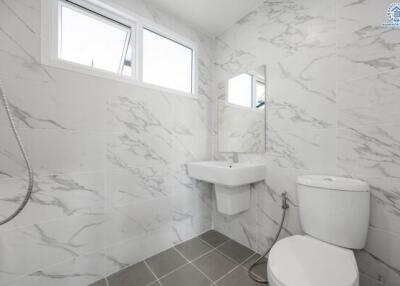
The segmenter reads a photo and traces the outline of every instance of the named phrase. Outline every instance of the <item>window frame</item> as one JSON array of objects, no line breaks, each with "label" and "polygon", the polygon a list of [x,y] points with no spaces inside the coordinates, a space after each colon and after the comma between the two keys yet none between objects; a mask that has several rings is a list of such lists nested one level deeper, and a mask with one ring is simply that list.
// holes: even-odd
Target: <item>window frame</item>
[{"label": "window frame", "polygon": [[[98,77],[119,81],[175,94],[184,95],[197,96],[197,45],[193,42],[142,17],[134,14],[126,9],[97,0],[41,0],[41,18],[42,22],[41,29],[41,63],[45,65]],[[60,2],[68,3],[66,5],[75,5],[82,8],[82,12],[98,14],[99,17],[104,17],[131,28],[131,35],[129,43],[132,47],[132,60],[133,60],[131,77],[109,71],[64,60],[58,57],[59,21],[61,20],[59,16]],[[150,83],[143,82],[143,49],[143,29],[147,29],[188,48],[192,49],[191,74],[191,91],[190,93]]]},{"label": "window frame", "polygon": [[251,80],[251,106],[246,106],[230,102],[229,99],[229,82],[232,78],[228,79],[228,81],[226,85],[226,93],[225,100],[227,104],[235,107],[244,109],[249,110],[260,111],[264,112],[265,107],[267,103],[264,104],[264,108],[257,108],[257,103],[256,105],[257,97],[257,82],[258,82],[264,85],[265,91],[265,102],[266,102],[266,84],[263,80],[263,79],[253,74],[248,72],[245,72],[241,74],[246,74],[250,76]]},{"label": "window frame", "polygon": [[[140,46],[141,44],[140,50],[141,48],[140,56],[141,60],[140,71],[139,73],[141,77],[140,79],[143,83],[151,85],[156,85],[154,84],[143,81],[143,47],[144,43],[143,38],[143,30],[147,30],[159,36],[176,43],[177,44],[182,46],[191,50],[191,89],[190,94],[194,94],[194,90],[195,76],[194,78],[195,70],[194,71],[195,64],[195,60],[194,62],[195,54],[195,50],[191,45],[190,43],[186,43],[186,41],[181,38],[177,38],[177,37],[172,35],[168,35],[164,32],[160,31],[160,30],[153,26],[145,25],[143,25],[140,30],[141,37]],[[186,93],[188,92],[180,91]]]}]

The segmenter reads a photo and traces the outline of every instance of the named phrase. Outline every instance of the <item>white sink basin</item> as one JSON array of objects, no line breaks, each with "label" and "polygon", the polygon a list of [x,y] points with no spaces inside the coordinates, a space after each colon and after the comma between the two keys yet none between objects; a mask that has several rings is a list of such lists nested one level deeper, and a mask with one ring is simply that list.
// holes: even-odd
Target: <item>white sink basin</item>
[{"label": "white sink basin", "polygon": [[231,187],[241,186],[261,181],[265,179],[265,165],[253,163],[232,163],[224,161],[205,161],[203,162],[198,162],[188,163],[188,175],[193,178],[204,181],[220,185]]}]

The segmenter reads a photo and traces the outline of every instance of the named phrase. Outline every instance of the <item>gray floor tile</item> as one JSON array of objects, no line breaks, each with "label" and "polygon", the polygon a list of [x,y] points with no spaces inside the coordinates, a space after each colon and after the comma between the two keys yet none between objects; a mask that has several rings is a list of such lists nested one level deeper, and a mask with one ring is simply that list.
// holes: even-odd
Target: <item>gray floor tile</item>
[{"label": "gray floor tile", "polygon": [[139,262],[139,263],[122,270],[107,277],[108,282],[110,286],[133,286],[131,285],[140,286],[144,286],[156,280],[154,276],[143,262]]},{"label": "gray floor tile", "polygon": [[237,265],[216,250],[211,252],[192,262],[197,267],[211,279],[214,281],[218,279],[234,268]]},{"label": "gray floor tile", "polygon": [[105,279],[102,279],[100,280],[88,285],[89,286],[107,286],[107,283]]},{"label": "gray floor tile", "polygon": [[170,274],[166,276],[160,280],[163,286],[209,286],[212,282],[206,278],[203,274],[192,265],[188,263],[187,265]]},{"label": "gray floor tile", "polygon": [[256,282],[249,278],[249,277],[247,273],[243,268],[239,267],[230,273],[225,277],[221,280],[217,282],[217,286],[247,286],[264,285],[266,284],[264,284]]},{"label": "gray floor tile", "polygon": [[[262,261],[266,263],[257,264],[252,270],[252,272],[258,276],[263,279],[266,279],[267,275],[267,265],[266,260],[264,257]],[[255,255],[248,260],[243,263],[242,265],[247,269],[260,257],[257,253],[257,255]]]},{"label": "gray floor tile", "polygon": [[194,238],[190,240],[176,246],[176,247],[188,260],[192,260],[211,250],[212,248],[198,238]]},{"label": "gray floor tile", "polygon": [[237,263],[241,263],[255,253],[250,249],[232,240],[229,240],[222,245],[217,249],[220,251],[225,255],[232,259]]},{"label": "gray floor tile", "polygon": [[216,247],[220,245],[229,239],[229,238],[222,234],[214,230],[211,230],[207,232],[198,237],[212,246]]},{"label": "gray floor tile", "polygon": [[148,264],[157,277],[160,277],[183,265],[188,262],[175,250],[176,249],[171,248],[145,260]]}]

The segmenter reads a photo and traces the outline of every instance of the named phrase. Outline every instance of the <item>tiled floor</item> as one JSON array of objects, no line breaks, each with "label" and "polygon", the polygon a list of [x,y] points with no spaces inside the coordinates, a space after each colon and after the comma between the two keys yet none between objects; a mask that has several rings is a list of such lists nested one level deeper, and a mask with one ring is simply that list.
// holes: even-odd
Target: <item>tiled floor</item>
[{"label": "tiled floor", "polygon": [[[105,279],[99,281],[89,286],[211,286],[243,286],[260,285],[249,278],[247,274],[247,270],[251,263],[257,259],[258,255],[246,247],[213,230],[211,230],[199,236],[167,250],[109,276]],[[253,271],[263,278],[266,276],[266,266],[263,264]]]}]

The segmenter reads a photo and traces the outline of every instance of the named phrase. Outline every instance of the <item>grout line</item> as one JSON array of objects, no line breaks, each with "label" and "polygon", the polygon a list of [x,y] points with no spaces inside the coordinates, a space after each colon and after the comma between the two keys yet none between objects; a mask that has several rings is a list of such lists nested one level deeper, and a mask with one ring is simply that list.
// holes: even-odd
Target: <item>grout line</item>
[{"label": "grout line", "polygon": [[[179,270],[189,264],[189,262],[188,262],[184,264],[165,274],[159,277],[155,276],[157,277],[157,281],[159,281],[160,283],[161,285],[161,283],[160,280],[169,275]],[[154,282],[153,280],[152,284]],[[153,272],[152,273],[155,275]]]},{"label": "grout line", "polygon": [[146,285],[149,285],[155,282],[159,282],[160,285],[161,283],[158,278],[148,264],[144,259],[143,262],[148,269],[156,279],[156,280],[149,283]]},{"label": "grout line", "polygon": [[[204,243],[210,247],[211,249],[197,257],[191,260],[188,259],[175,247],[186,242],[183,242],[175,246],[172,246],[171,249],[173,249],[188,262],[184,264],[165,274],[159,277],[154,273],[150,266],[146,261],[146,259],[142,260],[145,265],[156,279],[145,286],[148,286],[156,282],[161,286],[162,286],[161,279],[177,271],[190,264],[194,267],[201,273],[211,282],[210,286],[216,285],[215,282],[219,281],[234,270],[238,268],[241,264],[236,262],[229,257],[225,255],[217,249],[226,243],[230,240],[229,238],[216,246],[214,246],[205,241],[198,236],[196,238],[197,238]],[[214,281],[209,277],[200,269],[196,266],[193,262],[205,256],[214,251],[216,251],[236,264],[237,264],[233,269],[224,275],[220,278]],[[243,263],[255,255],[257,254],[255,253],[242,262]],[[108,286],[107,275],[105,278]],[[137,262],[140,263],[141,261]],[[129,266],[125,267],[128,268]]]},{"label": "grout line", "polygon": [[[237,264],[234,268],[229,271],[218,279],[213,282],[216,283],[217,283],[226,277],[231,273],[235,271],[235,270],[239,268],[247,270],[242,264],[246,262],[252,258],[253,256],[257,254],[258,253],[254,253],[251,255],[242,262]],[[231,258],[229,259],[232,261],[234,261]],[[260,278],[262,278],[257,275],[256,276]],[[223,256],[227,257],[226,255]],[[237,263],[236,260],[235,263]]]},{"label": "grout line", "polygon": [[[259,254],[257,253],[255,253],[249,257],[239,265],[246,271],[247,272],[248,272],[248,268],[246,268],[243,264],[250,260],[253,257]],[[252,272],[252,274],[261,279],[265,279],[265,277],[261,277],[257,274],[254,272]]]},{"label": "grout line", "polygon": [[217,283],[223,279],[231,273],[240,267],[240,264],[237,265],[225,274],[213,282],[214,284]]},{"label": "grout line", "polygon": [[106,285],[109,286],[111,285],[109,283],[106,275],[104,278],[106,282]]},{"label": "grout line", "polygon": [[186,258],[178,249],[175,249],[182,257],[188,261],[190,265],[191,265],[195,268],[201,273],[212,283],[213,283],[213,280],[207,275],[199,268],[194,264],[191,262],[194,261],[204,256],[213,251],[215,250],[213,249],[212,249],[209,251],[200,256],[195,259],[194,259],[191,261]]},{"label": "grout line", "polygon": [[[180,255],[188,262],[167,273],[159,277],[158,277],[154,274],[152,270],[150,270],[157,279],[157,280],[150,283],[158,282],[162,285],[161,281],[160,280],[165,277],[173,273],[190,264],[194,266],[197,269],[212,283],[213,283],[212,279],[211,279],[199,269],[192,262],[197,260],[217,249],[217,247],[221,246],[226,243],[229,239],[227,240],[215,247],[207,243],[211,248],[210,250],[197,257],[191,261],[188,260],[181,252],[177,250],[175,246],[171,247],[172,248],[180,254]],[[151,269],[149,265],[143,260],[148,268]],[[204,242],[204,241],[199,238],[200,240]]]},{"label": "grout line", "polygon": [[221,246],[226,243],[226,242],[230,240],[230,238],[229,238],[216,246],[211,245],[211,244],[199,237],[196,237],[206,244],[212,248],[216,249],[217,248]]}]

